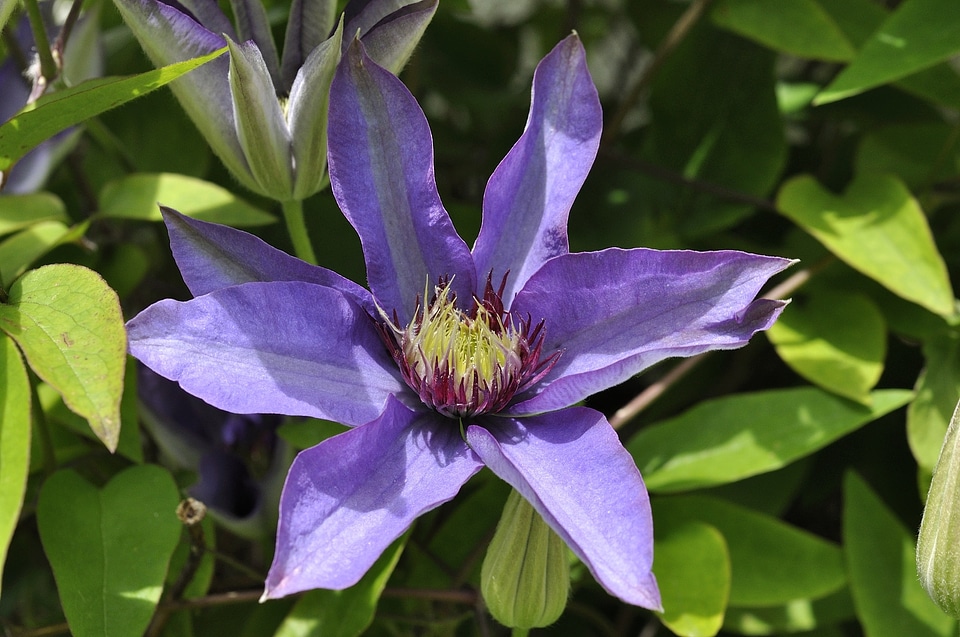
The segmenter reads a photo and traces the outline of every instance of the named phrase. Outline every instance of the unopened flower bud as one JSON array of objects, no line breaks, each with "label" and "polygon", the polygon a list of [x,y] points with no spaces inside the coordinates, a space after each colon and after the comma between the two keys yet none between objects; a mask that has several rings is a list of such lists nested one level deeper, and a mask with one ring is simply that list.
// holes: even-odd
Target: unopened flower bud
[{"label": "unopened flower bud", "polygon": [[511,491],[483,563],[481,574],[481,591],[489,611],[497,621],[511,628],[530,628],[548,626],[558,619],[566,606],[570,582],[567,550],[563,542],[526,500],[517,491]]},{"label": "unopened flower bud", "polygon": [[920,529],[917,550],[917,563],[920,580],[929,595],[945,613],[960,619],[960,422],[960,405],[957,406],[947,431],[928,494]]}]

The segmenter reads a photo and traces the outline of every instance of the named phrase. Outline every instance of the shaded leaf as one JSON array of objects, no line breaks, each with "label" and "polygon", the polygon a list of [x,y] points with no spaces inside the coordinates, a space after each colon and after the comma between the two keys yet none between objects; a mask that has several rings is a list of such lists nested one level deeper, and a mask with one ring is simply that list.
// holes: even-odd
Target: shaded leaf
[{"label": "shaded leaf", "polygon": [[0,335],[0,575],[6,557],[9,544],[18,522],[25,493],[30,462],[31,416],[31,392],[26,370],[13,340]]},{"label": "shaded leaf", "polygon": [[101,208],[98,215],[103,217],[133,219],[145,221],[162,221],[159,205],[168,206],[188,216],[203,220],[237,227],[266,225],[276,221],[274,216],[253,206],[225,188],[197,178],[171,173],[134,174],[109,183],[101,190],[100,197]]},{"label": "shaded leaf", "polygon": [[655,572],[660,589],[664,611],[659,613],[661,621],[675,634],[685,637],[711,637],[717,634],[722,624],[730,588],[730,560],[724,538],[716,528],[701,522],[685,522],[676,527],[663,529],[658,524],[655,545]]},{"label": "shaded leaf", "polygon": [[803,387],[730,396],[703,402],[677,417],[645,428],[630,440],[626,447],[635,459],[648,489],[653,492],[668,492],[722,484],[780,468],[827,445],[842,436],[909,402],[913,393],[903,390],[881,390],[873,393],[870,407],[848,401],[813,387]]},{"label": "shaded leaf", "polygon": [[782,360],[803,377],[825,390],[867,404],[870,400],[870,391],[878,382],[883,371],[886,352],[886,328],[883,316],[874,303],[864,295],[819,290],[791,304],[767,333]]},{"label": "shaded leaf", "polygon": [[69,264],[54,264],[28,272],[10,288],[8,303],[0,305],[0,328],[15,340],[35,373],[61,393],[67,406],[76,413],[86,418],[97,437],[112,451],[116,449],[121,423],[119,409],[123,383],[126,354],[126,334],[118,298],[98,274],[83,267]]},{"label": "shaded leaf", "polygon": [[729,601],[730,606],[779,606],[796,599],[816,599],[838,591],[847,581],[839,547],[818,537],[768,516],[713,498],[693,495],[662,497],[653,499],[653,513],[658,525],[675,526],[687,521],[701,521],[716,528],[723,534],[729,550],[732,577]]},{"label": "shaded leaf", "polygon": [[856,51],[843,32],[828,13],[814,0],[780,0],[774,10],[766,0],[722,0],[715,5],[711,16],[714,22],[723,27],[778,51],[801,57],[835,61],[846,61],[853,57]]},{"label": "shaded leaf", "polygon": [[859,476],[849,472],[844,481],[844,501],[843,524],[844,551],[850,574],[850,584],[858,616],[868,637],[947,637],[956,633],[956,622],[941,611],[926,594],[917,577],[915,557],[916,551],[913,532],[907,530]]},{"label": "shaded leaf", "polygon": [[940,453],[946,431],[955,408],[957,398],[960,394],[960,342],[956,337],[942,336],[925,343],[923,350],[926,365],[919,377],[915,388],[916,397],[907,408],[907,436],[911,451],[921,470],[928,475],[933,471]]},{"label": "shaded leaf", "polygon": [[48,193],[35,193],[31,194],[7,195],[0,196],[0,235],[7,234],[30,226],[43,221],[58,221],[64,224],[69,224],[69,220],[64,203],[55,195]]},{"label": "shaded leaf", "polygon": [[746,635],[764,635],[794,633],[822,628],[853,618],[855,613],[849,589],[844,587],[838,592],[819,599],[798,599],[781,606],[754,608],[733,607],[728,609],[724,622],[724,628],[733,632]]},{"label": "shaded leaf", "polygon": [[819,104],[835,101],[906,76],[943,61],[960,51],[960,4],[953,0],[906,0],[891,14],[863,45],[856,57],[814,101]]},{"label": "shaded leaf", "polygon": [[157,465],[139,465],[119,473],[102,489],[98,489],[72,470],[60,470],[45,482],[39,498],[37,517],[43,546],[54,572],[63,609],[72,633],[77,637],[139,637],[147,626],[160,597],[169,561],[180,536],[180,523],[175,514],[179,496],[173,478]]},{"label": "shaded leaf", "polygon": [[223,48],[209,54],[130,77],[96,78],[44,96],[0,126],[0,171],[5,171],[30,150],[45,140],[57,133],[163,86],[173,80],[222,54],[227,49]]},{"label": "shaded leaf", "polygon": [[852,181],[844,194],[839,197],[821,187],[812,176],[803,175],[791,179],[782,186],[777,198],[777,206],[782,213],[815,237],[839,258],[855,269],[874,279],[895,293],[946,317],[954,313],[954,297],[945,264],[937,249],[924,213],[903,183],[891,175],[860,175]]}]

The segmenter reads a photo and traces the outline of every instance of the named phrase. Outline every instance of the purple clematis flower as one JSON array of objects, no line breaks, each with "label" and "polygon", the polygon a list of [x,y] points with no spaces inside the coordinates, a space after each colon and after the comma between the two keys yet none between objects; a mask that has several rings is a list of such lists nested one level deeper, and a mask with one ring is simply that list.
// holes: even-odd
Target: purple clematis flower
[{"label": "purple clematis flower", "polygon": [[355,428],[300,453],[291,467],[282,495],[276,554],[266,582],[265,599],[313,588],[343,589],[357,582],[383,550],[423,513],[449,500],[484,465],[522,494],[612,594],[629,603],[655,609],[661,604],[652,564],[652,522],[648,497],[637,467],[602,414],[575,404],[665,358],[740,347],[775,320],[786,303],[755,298],[767,279],[791,264],[784,259],[742,253],[606,249],[600,252],[568,253],[567,215],[596,155],[602,114],[579,39],[572,34],[541,61],[535,73],[530,114],[522,136],[490,178],[484,197],[482,226],[472,252],[457,234],[439,199],[434,179],[432,140],[424,114],[401,82],[367,58],[359,41],[349,47],[332,83],[330,113],[329,166],[333,194],[362,241],[370,292],[330,271],[288,257],[242,232],[166,213],[174,255],[195,298],[187,302],[161,301],[128,322],[130,351],[147,365],[212,404],[237,412],[278,412],[335,420]]},{"label": "purple clematis flower", "polygon": [[278,55],[264,7],[260,0],[229,0],[237,24],[236,29],[214,0],[115,0],[116,6],[151,60],[158,66],[193,58],[229,46],[229,55],[210,62],[171,84],[172,90],[205,139],[235,177],[248,189],[283,202],[304,199],[326,186],[326,135],[328,88],[341,53],[344,28],[351,38],[359,32],[377,61],[396,73],[406,62],[436,11],[438,0],[354,0],[347,5],[340,25],[335,22],[336,0],[294,0],[291,5],[282,56]]}]

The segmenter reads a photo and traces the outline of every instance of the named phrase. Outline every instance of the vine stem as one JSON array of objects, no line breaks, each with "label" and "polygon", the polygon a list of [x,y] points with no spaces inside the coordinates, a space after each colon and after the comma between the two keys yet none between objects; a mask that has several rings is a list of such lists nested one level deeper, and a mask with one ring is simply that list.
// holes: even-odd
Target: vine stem
[{"label": "vine stem", "polygon": [[302,200],[292,200],[281,203],[286,225],[297,257],[306,262],[316,265],[317,261],[313,248],[309,238],[305,221]]},{"label": "vine stem", "polygon": [[619,133],[624,120],[662,65],[687,35],[713,0],[694,0],[676,22],[660,44],[656,51],[652,60],[624,99],[606,127],[601,140],[601,146],[607,146]]}]

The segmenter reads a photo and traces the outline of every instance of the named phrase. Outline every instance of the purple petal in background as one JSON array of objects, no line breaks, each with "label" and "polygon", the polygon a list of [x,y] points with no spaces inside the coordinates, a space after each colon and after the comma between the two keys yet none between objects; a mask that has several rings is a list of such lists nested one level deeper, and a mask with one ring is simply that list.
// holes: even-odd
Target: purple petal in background
[{"label": "purple petal in background", "polygon": [[453,287],[461,299],[471,299],[475,291],[475,275],[472,258],[466,245],[456,232],[439,198],[434,178],[432,138],[423,112],[405,86],[394,76],[374,63],[363,53],[361,44],[355,41],[348,49],[334,78],[331,93],[329,123],[329,170],[332,189],[341,209],[360,236],[366,263],[369,286],[382,308],[388,312],[396,311],[402,323],[406,323],[414,311],[416,298],[422,296],[426,285],[434,286],[440,276],[454,276]]},{"label": "purple petal in background", "polygon": [[290,469],[282,496],[276,555],[267,578],[264,598],[275,598],[313,588],[343,589],[357,582],[390,543],[402,534],[418,516],[453,498],[465,482],[483,466],[462,440],[456,422],[426,411],[414,412],[391,398],[379,419],[334,437],[299,454]]},{"label": "purple petal in background", "polygon": [[221,409],[236,413],[276,413],[317,417],[351,425],[360,425],[378,416],[388,396],[408,391],[366,311],[334,289],[301,282],[247,283],[219,290],[184,303],[165,299],[146,309],[127,324],[130,354],[164,377],[177,381],[188,392]]},{"label": "purple petal in background", "polygon": [[259,0],[229,0],[237,25],[237,30],[240,41],[253,41],[255,47],[261,54],[275,89],[281,91],[280,63],[264,4]]},{"label": "purple petal in background", "polygon": [[781,301],[753,300],[769,278],[792,264],[790,260],[731,251],[705,252],[608,249],[598,252],[569,254],[550,260],[528,282],[515,299],[514,309],[521,317],[529,313],[535,323],[544,319],[546,335],[543,352],[564,351],[556,365],[529,395],[507,409],[512,414],[539,413],[572,405],[592,394],[615,385],[668,357],[693,355],[709,350],[739,348],[756,332],[769,328],[785,304]]},{"label": "purple petal in background", "polygon": [[328,38],[333,28],[337,4],[336,0],[293,0],[291,4],[282,53],[281,72],[284,88],[289,91],[300,68],[313,50]]},{"label": "purple petal in background", "polygon": [[521,493],[586,565],[597,580],[606,590],[628,603],[652,609],[660,609],[659,591],[651,569],[653,558],[653,527],[648,495],[636,465],[602,414],[587,408],[572,408],[553,413],[526,418],[522,422],[504,418],[492,418],[481,426],[467,428],[467,443],[491,470]]},{"label": "purple petal in background", "polygon": [[355,0],[347,4],[344,13],[346,24],[345,32],[348,38],[345,45],[359,32],[367,54],[379,65],[397,75],[413,52],[434,15],[438,6],[438,0]]},{"label": "purple petal in background", "polygon": [[507,305],[524,283],[547,259],[568,252],[567,227],[568,213],[594,161],[598,148],[602,123],[600,101],[586,65],[585,53],[578,37],[574,34],[562,41],[539,64],[534,76],[531,107],[524,133],[491,176],[484,193],[482,226],[473,251],[479,278],[484,278],[492,269],[494,281],[499,281],[508,270],[510,274],[503,297]]}]

